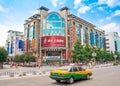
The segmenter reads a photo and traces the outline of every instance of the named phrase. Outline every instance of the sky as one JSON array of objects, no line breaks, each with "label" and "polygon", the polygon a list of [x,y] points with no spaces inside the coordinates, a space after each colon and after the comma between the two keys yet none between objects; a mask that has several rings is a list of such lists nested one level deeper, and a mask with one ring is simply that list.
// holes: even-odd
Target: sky
[{"label": "sky", "polygon": [[79,17],[93,24],[99,28],[104,30],[107,32],[118,32],[120,35],[120,0],[0,0],[0,46],[4,46],[7,38],[7,31],[9,30],[24,31],[24,27],[23,25],[25,20],[37,12],[37,10],[40,6],[44,6],[50,9],[50,12],[54,11],[59,12],[59,9],[65,6],[69,7],[71,9],[70,12],[71,13],[78,16]]}]

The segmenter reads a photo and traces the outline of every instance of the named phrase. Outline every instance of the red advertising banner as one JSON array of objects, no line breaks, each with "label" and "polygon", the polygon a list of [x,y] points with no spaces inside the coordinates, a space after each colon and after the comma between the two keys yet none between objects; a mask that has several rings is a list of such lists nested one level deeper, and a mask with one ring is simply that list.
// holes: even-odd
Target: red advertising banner
[{"label": "red advertising banner", "polygon": [[28,51],[29,45],[29,43],[28,38],[25,42],[25,51]]},{"label": "red advertising banner", "polygon": [[65,42],[65,37],[63,36],[46,36],[42,37],[42,47],[65,47],[66,41]]},{"label": "red advertising banner", "polygon": [[34,51],[35,45],[35,39],[33,37],[32,42],[32,48]]}]

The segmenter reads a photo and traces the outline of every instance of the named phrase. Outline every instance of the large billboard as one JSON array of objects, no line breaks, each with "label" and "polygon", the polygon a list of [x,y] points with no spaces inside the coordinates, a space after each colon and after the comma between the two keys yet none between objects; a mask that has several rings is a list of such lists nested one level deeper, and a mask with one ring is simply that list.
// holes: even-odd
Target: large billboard
[{"label": "large billboard", "polygon": [[65,37],[63,36],[46,36],[42,37],[42,47],[65,47],[66,41],[65,42]]}]

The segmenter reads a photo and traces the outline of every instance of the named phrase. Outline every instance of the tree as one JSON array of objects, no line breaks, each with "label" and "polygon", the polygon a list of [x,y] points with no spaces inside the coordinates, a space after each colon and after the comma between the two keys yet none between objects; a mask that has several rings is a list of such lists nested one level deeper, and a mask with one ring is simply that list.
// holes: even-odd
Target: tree
[{"label": "tree", "polygon": [[85,60],[84,59],[84,57],[82,53],[83,53],[83,47],[78,39],[74,46],[74,50],[72,50],[72,55],[74,62],[77,62]]},{"label": "tree", "polygon": [[[79,62],[79,61],[83,62],[87,62],[93,58],[92,55],[93,51],[94,52],[96,53],[96,57],[95,58],[96,62],[103,62],[112,61],[115,59],[113,58],[114,54],[112,53],[110,53],[105,50],[94,46],[90,46],[87,44],[83,46],[82,44],[81,46],[81,43],[78,39],[74,46],[74,50],[72,50],[72,55],[74,62]],[[120,60],[120,53],[118,53],[116,52],[117,57],[118,55],[117,60]]]},{"label": "tree", "polygon": [[83,47],[83,55],[84,53],[83,57],[84,55],[84,60],[87,61],[91,60],[92,59],[92,55],[91,57],[93,50],[92,52],[92,48],[87,44]]},{"label": "tree", "polygon": [[35,61],[35,60],[34,56],[31,55],[27,53],[20,55],[15,55],[14,60],[16,62],[28,62]]},{"label": "tree", "polygon": [[3,68],[3,62],[6,61],[7,57],[8,57],[8,53],[7,52],[4,48],[5,47],[0,47],[0,68]]}]

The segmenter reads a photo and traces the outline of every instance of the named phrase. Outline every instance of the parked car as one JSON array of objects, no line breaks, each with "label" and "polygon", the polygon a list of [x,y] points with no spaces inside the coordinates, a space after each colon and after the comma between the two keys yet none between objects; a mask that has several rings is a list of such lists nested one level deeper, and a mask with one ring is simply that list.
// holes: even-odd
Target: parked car
[{"label": "parked car", "polygon": [[59,81],[64,80],[68,82],[66,83],[72,84],[70,83],[74,83],[75,80],[82,79],[88,79],[86,80],[90,79],[91,74],[92,76],[92,71],[87,69],[85,69],[80,66],[76,66],[72,65],[74,66],[65,66],[58,68],[60,69],[52,70],[50,73],[50,78],[51,78],[57,81],[57,82],[61,82]]}]

